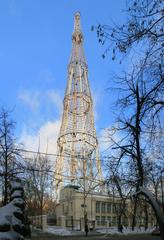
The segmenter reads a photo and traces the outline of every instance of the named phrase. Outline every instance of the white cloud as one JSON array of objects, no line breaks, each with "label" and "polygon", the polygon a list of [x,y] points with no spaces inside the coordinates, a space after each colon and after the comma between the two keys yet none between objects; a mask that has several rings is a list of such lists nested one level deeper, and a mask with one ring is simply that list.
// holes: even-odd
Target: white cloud
[{"label": "white cloud", "polygon": [[[26,118],[26,122],[19,139],[21,143],[23,143],[25,149],[33,151],[38,151],[38,146],[41,152],[47,152],[47,143],[48,145],[48,153],[56,153],[56,144],[60,129],[61,122],[60,117],[62,110],[62,99],[58,91],[50,90],[43,91],[37,90],[20,90],[18,97],[22,102],[25,105],[36,114],[29,114]],[[51,116],[52,110],[56,108],[59,113],[53,121],[49,120],[43,122],[44,117],[41,109],[45,105],[44,113],[46,113],[47,120]],[[34,123],[36,123],[35,129],[37,128],[38,130],[33,131],[34,127]]]},{"label": "white cloud", "polygon": [[18,95],[18,99],[22,101],[26,106],[30,108],[30,110],[34,112],[38,110],[43,105],[41,104],[46,102],[47,107],[48,106],[51,105],[56,107],[60,114],[61,114],[63,105],[62,102],[62,98],[58,92],[59,91],[51,90],[47,90],[43,92],[38,90],[32,90],[22,89],[24,90],[20,90]]},{"label": "white cloud", "polygon": [[100,131],[99,141],[99,144],[100,152],[106,151],[111,145],[111,141],[109,137],[109,135],[108,128],[106,128]]},{"label": "white cloud", "polygon": [[21,90],[18,95],[18,98],[27,105],[30,109],[30,110],[35,111],[39,108],[40,104],[40,92],[38,91],[24,90],[26,89],[22,90]]},{"label": "white cloud", "polygon": [[[49,121],[44,123],[37,132],[33,134],[28,134],[30,133],[26,130],[28,129],[24,129],[20,138],[20,142],[24,144],[24,148],[31,151],[38,151],[38,146],[41,153],[42,152],[54,153],[56,154],[57,149],[57,145],[56,145],[59,134],[61,122],[60,120],[55,120],[57,121]],[[48,144],[48,148],[47,150],[47,146]]]},{"label": "white cloud", "polygon": [[98,109],[98,103],[100,98],[100,94],[99,93],[94,91],[94,92],[90,94],[92,94],[93,104],[94,119],[95,123],[97,121],[99,117],[98,114],[97,107]]},{"label": "white cloud", "polygon": [[102,129],[100,133],[99,139],[99,143],[100,151],[101,153],[105,152],[107,153],[109,149],[111,152],[111,148],[113,144],[112,138],[115,142],[118,142],[120,139],[120,137],[113,127],[109,126],[109,127]]},{"label": "white cloud", "polygon": [[46,93],[46,94],[50,101],[52,101],[52,103],[56,105],[56,106],[59,110],[60,114],[61,113],[63,108],[62,99],[58,92],[57,92],[53,90],[48,90]]}]

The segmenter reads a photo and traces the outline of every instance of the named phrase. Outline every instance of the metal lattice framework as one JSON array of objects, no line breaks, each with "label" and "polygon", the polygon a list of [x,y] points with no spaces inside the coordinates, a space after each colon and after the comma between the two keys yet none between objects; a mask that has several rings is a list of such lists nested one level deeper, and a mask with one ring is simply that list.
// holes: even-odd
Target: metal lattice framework
[{"label": "metal lattice framework", "polygon": [[59,180],[58,183],[59,186],[64,181],[62,176],[65,176],[65,172],[67,173],[69,181],[73,184],[78,184],[78,180],[84,176],[88,179],[95,179],[102,180],[101,166],[99,158],[98,145],[94,123],[93,109],[93,105],[88,79],[88,69],[85,58],[83,48],[83,35],[81,30],[80,21],[80,14],[79,12],[75,14],[74,21],[74,30],[72,36],[72,49],[70,61],[68,67],[68,78],[64,101],[63,103],[64,107],[60,132],[59,137],[57,142],[58,150],[58,156],[56,166],[56,178]]}]

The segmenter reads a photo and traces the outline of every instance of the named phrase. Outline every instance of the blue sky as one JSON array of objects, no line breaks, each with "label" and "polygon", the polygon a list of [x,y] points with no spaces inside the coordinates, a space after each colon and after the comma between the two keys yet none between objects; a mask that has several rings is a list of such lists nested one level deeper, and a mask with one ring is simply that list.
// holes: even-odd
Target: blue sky
[{"label": "blue sky", "polygon": [[19,140],[25,142],[28,148],[36,149],[38,142],[39,135],[42,139],[42,145],[45,145],[45,141],[50,141],[50,152],[55,152],[54,142],[58,134],[62,109],[62,102],[66,85],[67,77],[67,67],[71,51],[71,36],[73,29],[73,18],[76,11],[80,11],[81,15],[81,23],[84,36],[84,48],[89,70],[89,79],[95,107],[95,124],[98,136],[100,136],[102,129],[112,125],[114,118],[113,102],[116,94],[106,88],[113,85],[112,72],[119,73],[121,68],[118,62],[113,62],[109,55],[104,61],[101,56],[103,52],[102,46],[98,43],[95,32],[91,32],[91,26],[100,23],[113,23],[111,22],[122,23],[125,19],[125,13],[121,10],[125,9],[125,0],[60,0],[0,0],[0,105],[10,109],[14,109],[12,116],[17,123],[16,130],[16,134]]}]

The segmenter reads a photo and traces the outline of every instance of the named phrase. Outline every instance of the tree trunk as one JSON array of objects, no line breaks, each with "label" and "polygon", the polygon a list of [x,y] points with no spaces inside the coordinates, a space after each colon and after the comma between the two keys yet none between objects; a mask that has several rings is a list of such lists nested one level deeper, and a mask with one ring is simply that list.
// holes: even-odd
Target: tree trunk
[{"label": "tree trunk", "polygon": [[7,157],[5,157],[5,166],[4,181],[4,201],[3,205],[6,205],[8,202],[8,164]]},{"label": "tree trunk", "polygon": [[164,212],[164,191],[163,180],[162,173],[161,175],[160,183],[161,187],[161,191],[162,201],[162,209]]},{"label": "tree trunk", "polygon": [[145,232],[147,230],[148,226],[148,218],[149,220],[148,215],[148,207],[146,201],[144,206],[145,220],[145,227],[144,225],[145,229]]},{"label": "tree trunk", "polygon": [[136,224],[136,218],[137,204],[137,198],[135,198],[134,207],[133,212],[132,225],[132,230],[133,232]]},{"label": "tree trunk", "polygon": [[159,227],[161,235],[161,240],[164,240],[164,213],[162,212],[161,212],[159,204],[157,202],[152,194],[149,190],[145,189],[142,187],[140,187],[139,192],[136,194],[140,195],[144,195],[148,200],[154,210],[155,214],[159,224]]},{"label": "tree trunk", "polygon": [[122,223],[122,214],[119,214],[118,217],[118,230],[120,233],[120,227]]}]

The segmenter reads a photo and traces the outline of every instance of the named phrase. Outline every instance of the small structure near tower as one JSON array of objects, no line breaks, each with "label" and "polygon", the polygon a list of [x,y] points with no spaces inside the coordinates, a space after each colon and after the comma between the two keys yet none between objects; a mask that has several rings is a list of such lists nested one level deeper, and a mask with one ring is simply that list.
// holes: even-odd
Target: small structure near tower
[{"label": "small structure near tower", "polygon": [[56,165],[56,185],[58,190],[60,190],[62,186],[67,184],[76,185],[83,183],[83,186],[86,190],[89,185],[88,183],[92,182],[96,187],[102,180],[101,163],[100,163],[98,147],[98,142],[94,125],[93,105],[88,78],[88,69],[83,50],[83,43],[84,39],[80,24],[80,13],[76,12],[74,19],[74,30],[72,36],[72,49],[70,61],[68,67],[68,80],[63,103],[64,107],[60,132],[57,142],[58,154]]}]

